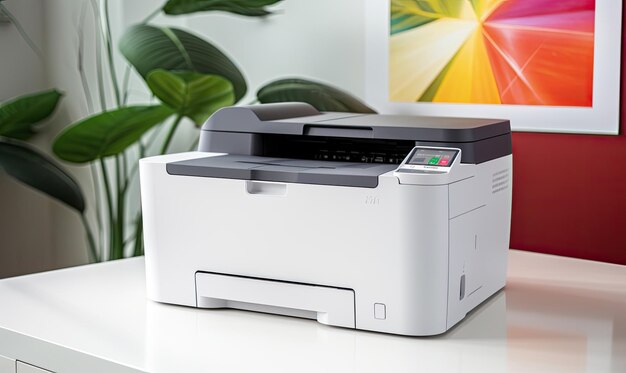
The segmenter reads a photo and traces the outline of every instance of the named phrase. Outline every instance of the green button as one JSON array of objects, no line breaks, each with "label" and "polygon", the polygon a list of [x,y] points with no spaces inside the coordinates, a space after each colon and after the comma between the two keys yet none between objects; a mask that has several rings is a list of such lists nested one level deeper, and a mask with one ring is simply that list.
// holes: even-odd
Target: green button
[{"label": "green button", "polygon": [[439,161],[440,158],[436,157],[434,157],[430,159],[428,163],[430,165],[436,165]]}]

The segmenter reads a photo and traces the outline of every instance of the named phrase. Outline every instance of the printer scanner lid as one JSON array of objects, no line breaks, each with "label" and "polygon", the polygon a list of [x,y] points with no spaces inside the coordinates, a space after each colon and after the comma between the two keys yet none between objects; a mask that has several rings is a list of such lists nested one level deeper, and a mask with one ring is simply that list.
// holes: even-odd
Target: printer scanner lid
[{"label": "printer scanner lid", "polygon": [[362,138],[397,140],[408,140],[434,142],[474,142],[489,138],[511,134],[509,120],[442,117],[424,117],[404,115],[389,115],[334,112],[320,112],[311,105],[304,103],[278,103],[258,105],[222,108],[212,115],[202,127],[202,131],[219,132],[269,134]]}]

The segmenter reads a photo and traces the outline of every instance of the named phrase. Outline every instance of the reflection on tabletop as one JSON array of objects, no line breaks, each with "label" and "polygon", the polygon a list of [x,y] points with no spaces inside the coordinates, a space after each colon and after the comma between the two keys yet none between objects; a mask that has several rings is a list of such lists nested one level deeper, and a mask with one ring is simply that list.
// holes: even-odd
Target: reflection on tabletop
[{"label": "reflection on tabletop", "polygon": [[[626,267],[566,259],[542,255],[539,263],[534,255],[529,259],[512,251],[516,257],[509,269],[509,280],[505,291],[497,293],[449,332],[439,337],[412,338],[330,327],[308,320],[234,310],[217,310],[203,311],[148,302],[146,335],[149,366],[175,369],[177,361],[197,362],[199,366],[189,366],[188,369],[201,369],[208,363],[214,368],[234,370],[248,366],[252,360],[260,368],[287,371],[297,365],[304,371],[401,372],[405,371],[446,372],[626,372]],[[185,338],[194,337],[186,351],[176,347],[180,338]],[[223,359],[234,351],[241,351],[246,358]],[[577,268],[581,263],[598,271]],[[204,356],[199,361],[195,356]]]},{"label": "reflection on tabletop", "polygon": [[[473,372],[626,373],[626,267],[512,250],[510,254],[507,286],[484,303],[446,334],[433,337],[406,337],[327,326],[312,320],[228,309],[207,310],[156,303],[146,299],[144,258],[137,258],[7,279],[0,281],[0,300],[11,307],[0,307],[0,355],[20,357],[42,365],[50,362],[50,348],[110,362],[136,371],[163,372],[190,372],[203,371],[228,372]],[[62,372],[73,356],[53,363]]]}]

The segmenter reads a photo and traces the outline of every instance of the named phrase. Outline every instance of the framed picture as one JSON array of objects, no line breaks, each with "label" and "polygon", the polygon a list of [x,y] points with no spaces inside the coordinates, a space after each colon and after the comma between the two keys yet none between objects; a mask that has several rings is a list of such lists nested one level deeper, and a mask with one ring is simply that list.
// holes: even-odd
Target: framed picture
[{"label": "framed picture", "polygon": [[497,118],[510,119],[513,130],[525,131],[607,134],[619,134],[622,0],[371,0],[366,2],[366,98],[380,113],[411,114],[437,116]]}]

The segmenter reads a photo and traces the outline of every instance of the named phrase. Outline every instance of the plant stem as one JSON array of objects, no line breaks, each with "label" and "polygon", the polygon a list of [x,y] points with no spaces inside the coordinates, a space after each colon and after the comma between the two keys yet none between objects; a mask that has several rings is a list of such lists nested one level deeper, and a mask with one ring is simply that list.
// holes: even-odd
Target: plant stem
[{"label": "plant stem", "polygon": [[[162,123],[158,128],[154,129],[150,136],[146,142],[146,144],[144,144],[140,141],[138,144],[139,149],[139,153],[138,158],[140,159],[146,157],[146,148],[151,146],[158,135],[162,131],[163,125]],[[135,175],[139,167],[139,163],[137,160],[130,169],[127,175],[127,183],[126,188],[131,180]]]},{"label": "plant stem", "polygon": [[170,130],[167,135],[160,152],[160,154],[165,154],[167,151],[172,140],[174,134],[183,117],[181,114],[177,114],[177,115],[172,125]]},{"label": "plant stem", "polygon": [[[124,194],[127,192],[129,185],[131,181],[131,175],[129,175],[128,170],[128,164],[126,151],[122,153],[122,175],[124,175],[124,178],[122,186],[122,190]],[[138,159],[136,163],[138,164]]]},{"label": "plant stem", "polygon": [[81,213],[80,216],[81,216],[81,220],[85,230],[87,238],[89,249],[90,256],[90,260],[94,262],[99,262],[100,260],[96,248],[96,246],[91,229],[84,213]]},{"label": "plant stem", "polygon": [[142,214],[140,210],[136,219],[135,224],[135,239],[134,243],[133,256],[138,256],[143,255],[143,233]]},{"label": "plant stem", "polygon": [[152,131],[144,145],[143,143],[144,149],[143,147],[144,154],[143,154],[145,157],[145,154],[153,145],[156,139],[160,134],[165,126],[162,122],[158,127]]},{"label": "plant stem", "polygon": [[107,204],[107,208],[109,224],[109,258],[107,259],[112,259],[113,253],[113,249],[115,242],[115,236],[114,238],[115,230],[115,226],[113,209],[111,189],[110,187],[107,169],[105,162],[101,157],[100,161],[103,183],[105,187],[105,191]]},{"label": "plant stem", "polygon": [[127,64],[125,70],[123,80],[123,94],[122,103],[125,107],[126,105],[128,100],[129,94],[129,90],[130,76],[131,68],[130,64]]},{"label": "plant stem", "polygon": [[199,142],[199,135],[193,142],[189,148],[188,151],[193,151],[197,150]]},{"label": "plant stem", "polygon": [[79,40],[78,53],[78,60],[77,65],[82,86],[89,114],[94,113],[93,101],[92,97],[85,73],[84,68],[84,60],[83,56],[84,52],[84,26],[86,14],[86,3],[82,3],[78,28],[78,36]]},{"label": "plant stem", "polygon": [[116,162],[116,175],[117,209],[116,225],[114,229],[115,233],[114,252],[112,259],[120,259],[124,257],[124,244],[125,212],[125,194],[123,189],[122,172],[122,159],[120,155],[117,155],[115,160]]},{"label": "plant stem", "polygon": [[[121,159],[119,155],[115,157],[116,201],[116,211],[113,210],[113,203],[111,190],[106,172],[106,166],[102,160],[103,176],[105,180],[105,187],[107,191],[107,198],[110,228],[110,259],[119,259],[123,257],[124,245],[123,246],[124,235],[125,213],[125,192],[122,188],[123,182]],[[109,70],[110,78],[117,108],[122,107],[122,102],[120,89],[118,83],[115,64],[113,56],[113,43],[110,23],[109,4],[109,0],[103,0],[101,4],[102,6],[101,17],[100,17],[102,33],[106,50],[106,54]]]},{"label": "plant stem", "polygon": [[16,17],[0,2],[0,12],[4,13],[15,27],[18,32],[33,52],[37,55],[41,62],[45,60],[42,52],[28,35]]},{"label": "plant stem", "polygon": [[[144,250],[143,239],[143,222],[141,206],[140,207],[135,222],[134,243],[132,256],[138,256],[143,255]],[[132,167],[130,171],[127,182],[128,183],[130,179],[134,174],[138,168],[139,160]],[[139,141],[139,151],[138,158],[140,159],[145,156],[145,149],[142,143]]]},{"label": "plant stem", "polygon": [[147,16],[141,23],[141,24],[145,24],[152,20],[155,17],[162,11],[161,7],[159,7]]},{"label": "plant stem", "polygon": [[[104,76],[102,64],[102,55],[101,46],[102,40],[105,36],[98,35],[98,32],[102,32],[101,28],[96,28],[95,44],[96,46],[96,67],[98,84],[98,88],[100,104],[100,108],[103,112],[107,110],[106,95],[104,88]],[[99,9],[96,0],[92,0],[91,2],[94,15],[94,19],[100,19],[100,14]]]},{"label": "plant stem", "polygon": [[121,171],[122,179],[121,188],[124,193],[126,192],[127,187],[129,183],[127,172],[127,156],[126,151],[125,151],[121,153]]},{"label": "plant stem", "polygon": [[90,168],[94,190],[95,203],[96,207],[95,209],[96,221],[98,229],[97,231],[98,235],[98,246],[101,251],[104,247],[104,237],[103,239],[104,228],[102,224],[101,211],[102,204],[100,190],[100,185],[98,181],[96,165],[94,163],[90,163]]},{"label": "plant stem", "polygon": [[103,34],[105,38],[105,43],[109,67],[110,77],[112,84],[115,96],[117,107],[121,107],[122,100],[121,102],[120,92],[117,80],[116,70],[113,58],[113,51],[109,12],[108,0],[103,0],[103,16],[101,20],[102,24]]},{"label": "plant stem", "polygon": [[123,188],[124,190],[124,192],[126,192],[131,181],[137,171],[139,162],[139,159],[143,158],[143,156],[139,156],[139,158],[135,164],[131,167],[129,172],[128,172],[126,181]]}]

